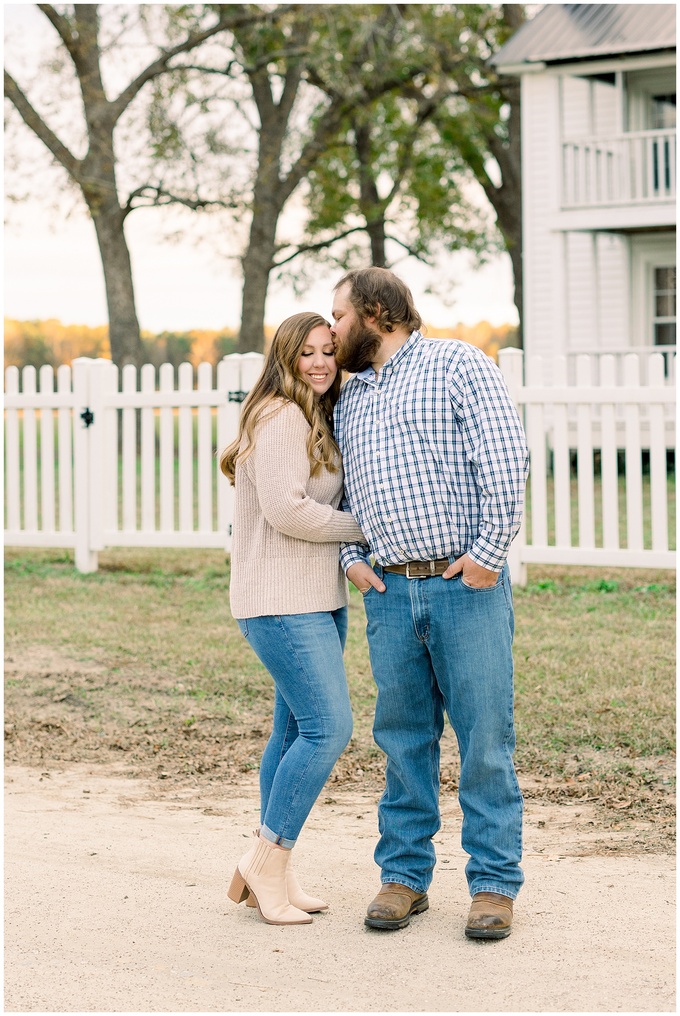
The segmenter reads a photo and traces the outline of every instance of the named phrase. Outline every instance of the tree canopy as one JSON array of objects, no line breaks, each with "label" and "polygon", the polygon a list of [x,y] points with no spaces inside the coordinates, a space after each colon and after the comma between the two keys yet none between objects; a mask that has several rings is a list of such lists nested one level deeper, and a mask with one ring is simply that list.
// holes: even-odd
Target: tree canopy
[{"label": "tree canopy", "polygon": [[138,362],[143,354],[124,224],[129,214],[139,207],[176,204],[203,213],[219,208],[227,215],[230,254],[241,266],[243,285],[239,349],[262,349],[266,300],[271,277],[282,274],[303,288],[312,264],[320,258],[344,268],[351,264],[396,264],[406,256],[433,264],[446,251],[465,249],[480,258],[504,245],[513,259],[518,307],[521,303],[521,203],[519,187],[519,90],[516,82],[499,80],[487,60],[525,18],[522,5],[347,4],[37,5],[55,31],[62,58],[44,68],[56,94],[69,100],[82,137],[80,148],[63,135],[10,71],[5,73],[5,95],[79,191],[95,226],[106,284],[112,354],[117,363]]}]

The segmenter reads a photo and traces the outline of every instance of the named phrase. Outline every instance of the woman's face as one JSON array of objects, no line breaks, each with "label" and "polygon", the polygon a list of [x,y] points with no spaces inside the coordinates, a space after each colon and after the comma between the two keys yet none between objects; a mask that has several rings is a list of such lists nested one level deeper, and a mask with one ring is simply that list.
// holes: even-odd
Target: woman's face
[{"label": "woman's face", "polygon": [[319,325],[311,330],[306,339],[297,364],[299,375],[307,381],[318,398],[327,392],[333,383],[337,374],[334,345],[330,330],[326,325]]}]

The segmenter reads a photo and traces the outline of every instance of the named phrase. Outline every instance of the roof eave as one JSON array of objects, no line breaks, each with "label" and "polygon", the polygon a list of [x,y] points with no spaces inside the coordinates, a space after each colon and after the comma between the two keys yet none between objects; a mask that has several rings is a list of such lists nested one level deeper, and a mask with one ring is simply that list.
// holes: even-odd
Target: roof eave
[{"label": "roof eave", "polygon": [[586,54],[576,54],[555,58],[546,57],[534,60],[528,60],[518,63],[499,63],[493,64],[498,74],[510,76],[519,76],[544,71],[549,68],[572,66],[583,67],[590,63],[599,67],[603,64],[610,61],[615,64],[628,58],[640,59],[646,56],[667,57],[670,63],[674,63],[676,58],[676,47],[659,47],[634,49],[628,47],[618,52],[590,52]]}]

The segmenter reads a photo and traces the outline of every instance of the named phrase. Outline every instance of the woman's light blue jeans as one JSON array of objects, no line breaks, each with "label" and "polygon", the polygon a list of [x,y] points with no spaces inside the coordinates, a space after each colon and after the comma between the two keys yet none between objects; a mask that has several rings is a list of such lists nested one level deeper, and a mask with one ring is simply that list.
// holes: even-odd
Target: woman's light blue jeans
[{"label": "woman's light blue jeans", "polygon": [[364,597],[371,664],[378,691],[374,730],[375,741],[387,755],[386,788],[379,806],[379,840],[374,856],[384,882],[397,882],[424,893],[430,884],[436,858],[432,840],[440,826],[439,799],[440,740],[446,712],[458,739],[461,762],[459,798],[463,813],[462,847],[470,856],[465,870],[471,895],[486,890],[515,898],[524,880],[519,864],[522,850],[522,798],[512,762],[514,747],[512,638],[514,625],[511,588],[507,565],[495,586],[485,589],[469,588],[460,577],[412,579],[375,567],[387,587],[385,594],[371,588]]},{"label": "woman's light blue jeans", "polygon": [[335,611],[258,617],[238,621],[239,628],[275,682],[274,728],[263,754],[260,771],[261,811],[261,835],[285,847],[293,846],[308,815],[338,758],[350,740],[353,723],[343,658],[348,622],[347,607]]}]

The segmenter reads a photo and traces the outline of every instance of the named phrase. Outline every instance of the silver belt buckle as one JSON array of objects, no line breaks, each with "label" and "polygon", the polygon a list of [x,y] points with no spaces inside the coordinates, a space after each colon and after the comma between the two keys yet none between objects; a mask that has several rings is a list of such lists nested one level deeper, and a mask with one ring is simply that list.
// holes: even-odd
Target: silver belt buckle
[{"label": "silver belt buckle", "polygon": [[[426,563],[429,565],[429,574],[415,575],[411,575],[410,570],[411,564],[416,562],[406,562],[406,577],[409,579],[425,579],[429,577],[434,577],[436,573],[435,561],[430,561]],[[418,562],[418,564],[423,564],[426,562]]]}]

